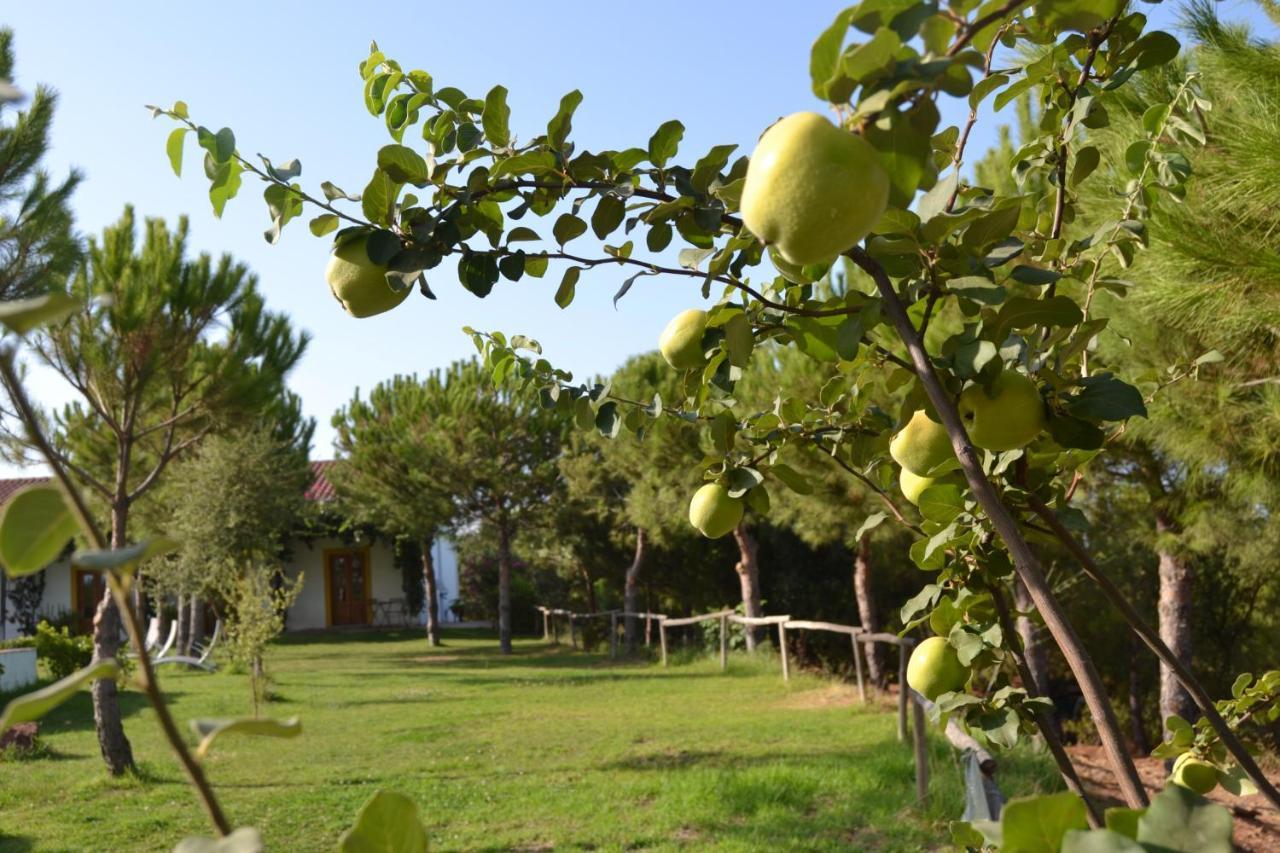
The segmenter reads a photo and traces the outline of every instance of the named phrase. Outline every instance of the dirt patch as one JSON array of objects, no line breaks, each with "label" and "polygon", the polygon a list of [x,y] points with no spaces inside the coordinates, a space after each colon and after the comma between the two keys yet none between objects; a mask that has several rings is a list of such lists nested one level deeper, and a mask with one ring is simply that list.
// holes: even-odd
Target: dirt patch
[{"label": "dirt patch", "polygon": [[[1232,811],[1235,827],[1234,842],[1239,850],[1257,853],[1280,850],[1280,814],[1260,794],[1247,797],[1235,797],[1219,788],[1209,794],[1209,799],[1223,805]],[[1121,794],[1101,746],[1068,746],[1072,759],[1089,790],[1095,792],[1109,805],[1123,805]],[[1145,756],[1134,759],[1140,778],[1151,795],[1163,789],[1167,773],[1162,760]],[[1273,783],[1280,784],[1280,771],[1271,768],[1266,774]]]},{"label": "dirt patch", "polygon": [[793,693],[778,702],[779,707],[795,710],[854,707],[880,711],[896,708],[896,693],[891,691],[881,691],[867,687],[867,702],[864,706],[855,685],[831,684],[820,688]]}]

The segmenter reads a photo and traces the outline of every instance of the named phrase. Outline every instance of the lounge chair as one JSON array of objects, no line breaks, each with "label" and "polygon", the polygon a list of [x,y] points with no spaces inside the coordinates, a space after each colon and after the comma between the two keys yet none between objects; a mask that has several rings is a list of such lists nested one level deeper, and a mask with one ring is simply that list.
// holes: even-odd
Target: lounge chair
[{"label": "lounge chair", "polygon": [[199,668],[209,672],[215,671],[216,667],[210,660],[213,651],[220,637],[221,631],[221,620],[217,620],[214,630],[207,645],[198,643],[192,643],[192,651],[199,653],[199,657],[184,655],[159,656],[154,662],[156,666],[167,664],[183,664]]}]

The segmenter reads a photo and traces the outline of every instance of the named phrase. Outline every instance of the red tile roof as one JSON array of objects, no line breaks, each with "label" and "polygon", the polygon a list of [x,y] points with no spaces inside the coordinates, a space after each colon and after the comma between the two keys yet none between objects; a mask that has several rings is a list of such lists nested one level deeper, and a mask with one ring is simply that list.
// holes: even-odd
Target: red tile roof
[{"label": "red tile roof", "polygon": [[323,502],[332,500],[336,498],[336,492],[328,477],[328,473],[336,462],[332,460],[312,461],[311,466],[313,474],[313,479],[305,494],[306,500],[311,501]]},{"label": "red tile roof", "polygon": [[22,489],[32,485],[42,484],[50,482],[50,478],[46,477],[39,477],[35,478],[22,478],[0,479],[0,506],[6,504],[16,493]]}]

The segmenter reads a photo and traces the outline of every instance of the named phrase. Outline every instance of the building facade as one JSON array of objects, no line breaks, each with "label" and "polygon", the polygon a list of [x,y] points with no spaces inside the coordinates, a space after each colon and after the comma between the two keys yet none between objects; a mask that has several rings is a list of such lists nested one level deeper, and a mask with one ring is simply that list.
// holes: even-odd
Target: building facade
[{"label": "building facade", "polygon": [[[383,536],[356,537],[352,540],[326,537],[290,541],[282,571],[291,579],[303,578],[300,592],[286,615],[286,632],[388,625],[425,624],[425,606],[418,614],[407,613],[406,574],[397,566],[391,541]],[[68,553],[42,571],[43,588],[36,611],[36,620],[65,621],[84,634],[91,630],[94,612],[105,588],[101,574],[72,567]],[[458,565],[450,542],[441,536],[433,549],[441,623],[457,621],[452,607],[459,595]],[[12,596],[16,580],[4,578],[0,598],[0,640],[22,634]],[[332,462],[312,462],[313,480],[306,498],[323,505],[335,500],[335,491],[326,476]],[[22,488],[47,481],[39,478],[0,480],[0,506]],[[424,584],[419,571],[414,582]]]}]

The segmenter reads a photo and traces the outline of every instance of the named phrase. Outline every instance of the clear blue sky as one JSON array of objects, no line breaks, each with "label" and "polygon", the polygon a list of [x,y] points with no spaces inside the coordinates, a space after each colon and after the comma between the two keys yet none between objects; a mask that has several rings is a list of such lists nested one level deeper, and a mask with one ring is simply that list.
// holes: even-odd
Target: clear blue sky
[{"label": "clear blue sky", "polygon": [[[278,246],[268,246],[261,233],[268,224],[258,182],[248,180],[221,220],[214,219],[191,141],[183,179],[171,173],[163,148],[171,123],[150,118],[142,104],[187,101],[196,122],[234,128],[241,153],[301,159],[308,187],[326,178],[355,193],[368,181],[377,148],[389,141],[381,121],[365,112],[357,66],[374,38],[388,55],[480,98],[497,82],[508,86],[513,130],[524,139],[542,130],[564,93],[579,87],[586,97],[573,122],[578,146],[593,149],[643,145],[660,122],[677,117],[687,126],[682,161],[718,143],[737,143],[747,152],[761,129],[783,114],[822,107],[808,89],[809,45],[844,4],[808,1],[787,3],[652,0],[647,3],[536,2],[444,3],[227,2],[198,6],[169,2],[94,3],[42,1],[8,5],[0,20],[16,31],[18,85],[51,84],[62,94],[48,165],[58,174],[74,163],[87,177],[74,199],[80,229],[93,234],[118,217],[125,202],[147,216],[191,217],[193,249],[231,253],[255,270],[268,303],[313,335],[313,345],[291,382],[319,424],[312,458],[331,456],[329,416],[354,393],[396,373],[424,372],[475,352],[462,325],[526,334],[544,342],[551,362],[583,375],[609,372],[631,354],[651,349],[668,317],[699,300],[695,284],[659,278],[640,279],[615,312],[610,299],[625,275],[606,267],[584,274],[574,306],[563,312],[551,300],[559,276],[502,283],[482,301],[457,285],[448,260],[433,272],[434,303],[415,296],[391,314],[358,322],[341,311],[322,278],[330,243],[311,237],[304,221],[290,224]],[[39,376],[35,391],[46,404],[67,399],[65,390]],[[989,121],[971,141],[970,152],[980,153],[995,136]],[[1171,28],[1174,11],[1169,4],[1150,8],[1153,20]],[[1224,3],[1232,16],[1259,17],[1248,3]],[[944,114],[944,121],[957,121],[959,107]]]}]

